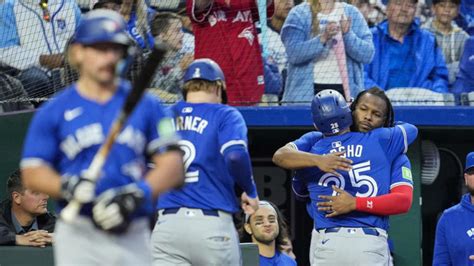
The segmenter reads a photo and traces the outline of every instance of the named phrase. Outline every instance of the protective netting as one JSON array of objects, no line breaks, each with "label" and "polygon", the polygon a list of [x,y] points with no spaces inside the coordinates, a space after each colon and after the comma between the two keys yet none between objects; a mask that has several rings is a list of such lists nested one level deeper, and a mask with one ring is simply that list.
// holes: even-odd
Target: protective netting
[{"label": "protective netting", "polygon": [[82,15],[92,8],[109,8],[120,12],[128,23],[128,30],[137,47],[134,62],[123,75],[132,80],[136,77],[154,42],[159,41],[167,43],[171,50],[157,71],[150,90],[165,102],[172,103],[181,99],[182,76],[186,68],[194,58],[211,58],[220,65],[226,76],[227,94],[232,105],[307,105],[316,93],[325,89],[337,89],[349,100],[363,90],[376,86],[385,90],[395,105],[474,105],[474,95],[469,93],[474,90],[474,39],[466,33],[472,30],[472,5],[452,0],[435,1],[428,3],[411,0],[356,0],[348,2],[309,0],[303,3],[291,0],[167,0],[82,1],[62,0],[2,0],[0,4],[0,102],[3,112],[29,108],[46,100],[77,79],[77,74],[69,65],[64,55],[68,43]]}]

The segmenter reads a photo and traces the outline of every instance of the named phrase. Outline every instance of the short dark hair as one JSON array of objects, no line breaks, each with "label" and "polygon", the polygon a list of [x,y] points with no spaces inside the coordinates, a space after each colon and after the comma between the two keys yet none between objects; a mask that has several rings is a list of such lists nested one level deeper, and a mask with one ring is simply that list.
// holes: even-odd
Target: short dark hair
[{"label": "short dark hair", "polygon": [[446,2],[450,2],[456,5],[457,6],[459,6],[461,4],[461,0],[432,0],[432,5],[436,5],[440,3]]},{"label": "short dark hair", "polygon": [[[272,206],[275,211],[277,215],[277,220],[279,228],[279,233],[276,239],[275,238],[275,243],[277,248],[280,252],[284,250],[284,246],[288,244],[286,239],[290,239],[289,235],[288,226],[285,219],[283,215],[277,206],[273,203],[269,201],[265,201],[267,202]],[[242,219],[241,225],[239,227],[238,232],[239,230],[240,239],[242,243],[248,242],[252,242],[252,240],[251,235],[247,233],[244,227],[245,224],[250,222],[250,218],[246,219],[248,220],[247,222],[244,216]]]},{"label": "short dark hair", "polygon": [[122,5],[123,1],[121,0],[99,0],[95,5],[94,3],[93,9],[97,9],[102,8],[105,4],[109,3],[113,3],[118,5]]},{"label": "short dark hair", "polygon": [[[383,90],[377,87],[373,87],[369,89],[361,92],[360,92],[352,103],[350,107],[350,108],[353,113],[362,97],[362,96],[368,93],[372,95],[376,96],[385,101],[387,108],[387,113],[385,114],[386,118],[383,127],[393,127],[394,125],[394,112],[393,107],[390,100],[387,96]],[[356,131],[354,127],[350,129]]]},{"label": "short dark hair", "polygon": [[11,173],[7,181],[7,188],[8,196],[11,200],[12,196],[13,191],[14,192],[18,192],[21,193],[24,191],[23,182],[22,184],[21,174],[19,169],[17,169],[12,173]]},{"label": "short dark hair", "polygon": [[160,12],[155,15],[152,20],[150,25],[151,33],[153,36],[157,36],[161,33],[159,32],[164,32],[168,30],[168,29],[171,24],[171,20],[175,19],[177,20],[181,20],[180,16],[174,13],[170,12]]}]

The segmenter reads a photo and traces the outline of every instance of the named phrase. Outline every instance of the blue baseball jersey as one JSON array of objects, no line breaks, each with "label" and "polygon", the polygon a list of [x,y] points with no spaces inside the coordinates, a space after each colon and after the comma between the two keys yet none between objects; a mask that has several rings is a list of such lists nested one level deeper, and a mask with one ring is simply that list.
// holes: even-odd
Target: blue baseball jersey
[{"label": "blue baseball jersey", "polygon": [[297,264],[295,260],[286,254],[279,251],[276,251],[274,256],[270,258],[260,255],[259,256],[259,265],[262,266],[296,266]]},{"label": "blue baseball jersey", "polygon": [[[238,203],[235,196],[234,188],[235,182],[234,177],[230,175],[223,155],[226,149],[235,145],[242,145],[247,147],[247,127],[241,114],[234,108],[226,105],[207,103],[190,103],[182,101],[171,107],[174,116],[175,126],[182,139],[179,144],[185,153],[183,159],[186,171],[185,186],[178,190],[174,190],[160,195],[158,202],[158,209],[186,207],[213,210],[221,210],[232,213],[238,211]],[[254,181],[250,178],[249,183]]]},{"label": "blue baseball jersey", "polygon": [[[113,122],[116,118],[131,88],[130,84],[125,81],[120,81],[118,88],[109,101],[102,103],[90,100],[80,95],[75,84],[67,88],[56,97],[41,107],[36,113],[31,122],[25,141],[21,163],[21,167],[48,165],[53,168],[64,178],[81,175],[90,165],[93,158],[104,141]],[[169,145],[176,145],[178,139],[173,128],[171,119],[156,98],[150,95],[145,95],[133,111],[123,129],[116,139],[108,156],[96,185],[96,195],[108,189],[124,185],[141,180],[147,171],[146,163],[148,156],[165,151]],[[145,205],[137,214],[144,215],[152,211],[154,206],[151,202]],[[85,204],[80,212],[84,215],[91,215],[91,204]],[[67,203],[59,202],[60,209]]]},{"label": "blue baseball jersey", "polygon": [[433,260],[433,266],[444,265],[474,265],[474,261],[469,260],[469,256],[474,254],[474,205],[471,201],[471,195],[467,193],[463,195],[460,203],[444,211],[437,224]]},{"label": "blue baseball jersey", "polygon": [[[402,185],[407,185],[413,187],[413,183],[411,170],[411,166],[410,162],[408,158],[405,154],[400,154],[395,160],[392,164],[391,168],[390,181],[390,189]],[[305,134],[297,140],[295,140],[289,143],[298,150],[306,152],[310,152],[312,147],[323,137],[322,133],[317,131],[313,131]],[[306,187],[306,184],[300,180],[294,180],[292,184],[293,190],[295,194],[301,198],[307,197],[309,200],[309,193]],[[307,206],[307,211],[309,215],[313,218],[313,214],[315,206],[313,206],[312,202],[308,202]]]},{"label": "blue baseball jersey", "polygon": [[[368,133],[351,133],[323,138],[313,146],[310,152],[317,154],[324,154],[341,151],[345,151],[345,156],[353,161],[353,168],[350,172],[340,171],[338,176],[330,173],[325,173],[316,168],[310,168],[297,171],[295,178],[296,182],[305,182],[313,205],[316,206],[317,202],[321,201],[317,196],[334,194],[331,185],[335,185],[358,197],[370,197],[388,194],[391,186],[391,164],[401,154],[406,151],[408,146],[416,137],[417,132],[414,126],[406,124],[392,128],[384,128],[376,129]],[[388,218],[355,211],[335,218],[325,218],[325,212],[318,211],[315,206],[313,212],[316,229],[344,226],[349,227],[361,227],[368,226],[388,229]]]}]

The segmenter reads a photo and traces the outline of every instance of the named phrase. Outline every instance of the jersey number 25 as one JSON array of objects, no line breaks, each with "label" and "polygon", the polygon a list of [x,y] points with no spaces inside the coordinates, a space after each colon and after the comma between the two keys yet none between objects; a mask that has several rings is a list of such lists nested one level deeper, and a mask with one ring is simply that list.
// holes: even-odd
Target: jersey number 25
[{"label": "jersey number 25", "polygon": [[[353,168],[348,172],[351,185],[355,188],[359,188],[364,186],[367,187],[366,192],[362,193],[358,192],[354,196],[361,197],[372,197],[377,195],[378,191],[378,186],[376,181],[370,176],[363,173],[371,169],[370,164],[370,160],[365,162],[359,163],[352,166]],[[318,184],[322,186],[329,186],[330,181],[342,189],[345,189],[345,181],[344,176],[340,175],[336,176],[336,175],[330,173],[326,173],[319,180]],[[333,191],[333,195],[336,195],[337,192]]]}]

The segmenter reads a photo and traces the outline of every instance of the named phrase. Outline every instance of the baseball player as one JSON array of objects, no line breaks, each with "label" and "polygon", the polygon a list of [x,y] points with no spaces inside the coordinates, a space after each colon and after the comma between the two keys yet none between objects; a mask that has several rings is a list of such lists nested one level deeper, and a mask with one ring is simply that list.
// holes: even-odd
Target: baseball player
[{"label": "baseball player", "polygon": [[242,242],[252,242],[258,245],[259,251],[259,258],[260,266],[297,266],[295,259],[286,254],[284,250],[284,246],[289,244],[291,245],[288,235],[288,227],[279,209],[273,203],[266,201],[259,201],[259,209],[252,215],[245,215],[245,221],[239,231],[241,234]]},{"label": "baseball player", "polygon": [[178,143],[184,152],[185,178],[185,187],[160,195],[158,202],[159,216],[152,235],[154,265],[241,265],[239,241],[231,215],[239,210],[234,191],[235,182],[245,191],[241,197],[244,211],[250,215],[258,208],[258,196],[252,173],[251,165],[247,147],[247,128],[241,115],[235,108],[225,105],[225,81],[223,72],[215,62],[209,59],[199,59],[192,62],[184,74],[183,96],[185,100],[177,103],[171,108],[175,116],[175,126],[182,138]]},{"label": "baseball player", "polygon": [[[392,165],[390,179],[390,193],[386,195],[377,196],[373,198],[388,197],[388,201],[397,203],[395,208],[386,209],[384,213],[378,213],[372,209],[363,208],[364,205],[359,202],[365,200],[354,197],[347,193],[341,193],[327,201],[319,204],[333,209],[332,217],[343,214],[356,210],[379,215],[394,215],[409,212],[413,196],[413,186],[410,161],[405,154],[399,156]],[[273,160],[277,165],[286,169],[290,169],[295,170],[299,168],[310,167],[315,166],[326,172],[335,172],[335,170],[343,170],[350,171],[350,165],[351,161],[346,158],[338,156],[340,153],[321,155],[313,154],[309,153],[312,146],[322,138],[322,132],[313,131],[304,135],[300,138],[289,143],[275,152]],[[390,101],[383,91],[377,88],[372,88],[358,94],[351,106],[352,114],[354,122],[353,129],[358,132],[367,132],[375,128],[384,127],[394,127],[393,119],[394,113]],[[312,244],[310,250],[310,260],[313,260],[315,243],[319,240],[317,231],[313,230],[312,235]],[[311,216],[313,205],[305,193],[301,199],[308,202],[308,212]],[[355,204],[358,199],[359,204]],[[294,185],[299,186],[295,182]]]},{"label": "baseball player", "polygon": [[[408,145],[416,138],[417,128],[409,124],[404,124],[391,128],[382,128],[374,130],[368,134],[358,133],[349,133],[349,128],[352,123],[352,117],[349,108],[340,94],[332,89],[318,93],[315,97],[312,104],[313,119],[315,126],[326,136],[311,148],[311,153],[322,154],[337,152],[344,152],[344,156],[353,162],[351,171],[338,171],[334,173],[325,173],[316,168],[310,168],[297,171],[293,182],[304,183],[309,192],[313,206],[312,210],[315,221],[315,228],[320,234],[315,250],[314,264],[326,263],[341,264],[367,264],[386,265],[390,262],[387,241],[388,216],[369,215],[356,210],[336,218],[331,207],[324,207],[317,210],[315,206],[322,201],[321,195],[342,193],[344,189],[353,196],[358,196],[361,200],[361,210],[371,209],[375,213],[383,215],[397,204],[382,197],[374,198],[380,195],[388,194],[390,187],[390,181],[387,177],[390,173],[390,166],[397,156],[406,150]],[[327,250],[339,250],[348,256],[333,256],[339,252],[327,252]],[[304,190],[298,189],[303,186],[293,186],[298,194],[304,194]]]},{"label": "baseball player", "polygon": [[[252,105],[259,102],[264,92],[264,77],[262,55],[254,22],[259,20],[256,0],[187,0],[187,13],[193,25],[193,31],[195,35],[195,58],[211,58],[219,64],[226,76],[227,91],[230,105]],[[269,18],[273,15],[274,7],[272,0],[267,0],[267,13]]]},{"label": "baseball player", "polygon": [[[56,265],[151,265],[150,233],[148,216],[154,212],[154,200],[157,194],[182,182],[183,171],[182,158],[170,117],[166,116],[159,102],[150,95],[145,95],[135,108],[113,145],[96,184],[83,177],[97,152],[131,89],[129,83],[118,78],[116,69],[125,56],[130,42],[125,23],[118,13],[108,10],[94,10],[85,15],[79,25],[68,53],[71,63],[78,68],[79,80],[37,111],[30,125],[25,142],[21,163],[23,178],[27,187],[59,199],[59,212],[72,198],[83,204],[79,215],[71,224],[59,220],[56,226],[54,254]],[[159,166],[151,171],[145,171],[147,158]]]}]

